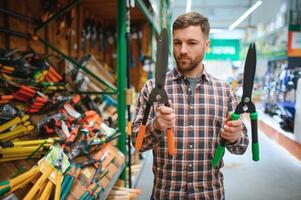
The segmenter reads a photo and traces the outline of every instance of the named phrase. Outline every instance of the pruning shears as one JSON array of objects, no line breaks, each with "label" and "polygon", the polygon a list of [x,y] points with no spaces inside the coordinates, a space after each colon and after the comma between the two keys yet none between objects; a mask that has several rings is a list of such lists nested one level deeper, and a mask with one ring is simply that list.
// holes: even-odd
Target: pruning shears
[{"label": "pruning shears", "polygon": [[[141,125],[140,125],[136,143],[135,148],[139,151],[141,148],[144,136],[146,129],[146,125],[147,121],[150,111],[150,109],[154,102],[162,103],[166,106],[170,107],[167,94],[164,88],[165,82],[168,63],[168,34],[166,29],[163,29],[157,43],[156,65],[155,76],[155,88],[153,88],[149,96],[149,97],[144,114]],[[167,131],[167,138],[168,152],[170,155],[174,155],[176,150],[175,149],[174,136],[173,131],[170,127]]]},{"label": "pruning shears", "polygon": [[[256,67],[256,50],[255,43],[251,43],[249,47],[247,55],[244,69],[243,92],[243,94],[240,102],[237,106],[234,113],[231,116],[231,120],[238,120],[241,114],[246,113],[244,112],[250,113],[251,124],[252,136],[252,156],[254,161],[259,161],[259,154],[258,133],[257,122],[258,114],[255,106],[252,100],[252,92],[255,75]],[[220,143],[215,152],[214,156],[212,160],[212,165],[217,167],[225,152],[226,141],[222,139]]]}]

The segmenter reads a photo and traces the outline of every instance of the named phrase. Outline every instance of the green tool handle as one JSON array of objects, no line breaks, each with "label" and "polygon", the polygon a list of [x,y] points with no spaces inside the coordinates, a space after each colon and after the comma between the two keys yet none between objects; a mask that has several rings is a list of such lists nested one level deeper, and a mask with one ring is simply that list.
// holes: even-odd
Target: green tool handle
[{"label": "green tool handle", "polygon": [[258,134],[258,128],[257,124],[258,114],[257,112],[252,112],[254,113],[250,113],[251,124],[252,136],[252,159],[255,161],[259,161],[259,151]]},{"label": "green tool handle", "polygon": [[61,188],[62,188],[61,192],[61,196],[62,195],[67,185],[70,180],[71,177],[68,173],[67,175],[65,175],[63,180]]},{"label": "green tool handle", "polygon": [[211,162],[214,167],[217,167],[219,165],[220,161],[224,155],[225,153],[225,144],[222,143],[224,143],[222,139],[221,144],[219,144],[215,152],[213,159],[212,158]]},{"label": "green tool handle", "polygon": [[86,192],[81,196],[80,200],[84,200],[89,196],[89,192],[88,191]]},{"label": "green tool handle", "polygon": [[4,196],[7,192],[9,192],[11,188],[9,182],[9,180],[6,180],[0,183],[0,189],[1,187],[0,192],[0,197]]},{"label": "green tool handle", "polygon": [[100,195],[100,194],[104,192],[104,189],[101,185],[100,188],[97,189],[94,193],[95,194],[92,194],[88,200],[95,200],[95,196],[96,196],[96,200]]},{"label": "green tool handle", "polygon": [[[225,153],[226,141],[222,139],[221,140],[221,141],[216,150],[213,158],[211,161],[212,165],[215,167],[217,167],[219,165],[220,161],[224,155]],[[238,114],[233,113],[231,116],[231,120],[238,120],[240,117],[240,115]]]},{"label": "green tool handle", "polygon": [[63,200],[65,200],[71,188],[75,178],[74,176],[72,177],[71,178],[66,187],[67,188],[64,188],[63,192],[60,199]]}]

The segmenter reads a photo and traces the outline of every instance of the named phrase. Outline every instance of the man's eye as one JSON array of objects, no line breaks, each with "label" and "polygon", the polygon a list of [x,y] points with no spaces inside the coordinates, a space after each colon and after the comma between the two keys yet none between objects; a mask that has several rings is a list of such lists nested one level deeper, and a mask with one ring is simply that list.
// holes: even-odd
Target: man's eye
[{"label": "man's eye", "polygon": [[174,42],[174,45],[178,45],[177,46],[182,44],[180,43],[182,42]]},{"label": "man's eye", "polygon": [[188,42],[189,45],[196,45],[198,43],[194,42]]}]

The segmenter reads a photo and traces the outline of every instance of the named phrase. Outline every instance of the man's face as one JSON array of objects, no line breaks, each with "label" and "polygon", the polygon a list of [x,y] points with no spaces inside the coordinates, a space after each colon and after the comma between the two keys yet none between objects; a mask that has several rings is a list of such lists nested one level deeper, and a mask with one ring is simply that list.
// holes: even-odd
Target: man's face
[{"label": "man's face", "polygon": [[175,59],[177,64],[178,70],[179,70],[183,73],[184,72],[192,71],[194,69],[200,64],[203,59],[205,53],[209,47],[210,43],[210,42],[207,38],[202,32],[200,26],[191,26],[182,29],[178,29],[174,30],[173,35],[173,51]]}]

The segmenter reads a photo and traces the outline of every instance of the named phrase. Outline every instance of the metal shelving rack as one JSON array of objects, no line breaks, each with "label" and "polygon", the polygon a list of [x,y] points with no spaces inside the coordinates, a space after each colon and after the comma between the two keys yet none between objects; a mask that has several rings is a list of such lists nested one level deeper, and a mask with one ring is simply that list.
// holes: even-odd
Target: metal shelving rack
[{"label": "metal shelving rack", "polygon": [[[117,95],[118,108],[118,125],[121,135],[118,141],[118,149],[125,155],[127,155],[126,146],[126,89],[127,85],[126,80],[126,61],[127,57],[126,38],[126,16],[127,6],[125,0],[117,0],[117,40],[117,88],[108,83],[104,80],[97,76],[92,72],[81,65],[72,58],[64,53],[44,39],[37,36],[26,33],[21,33],[7,30],[4,28],[0,28],[0,32],[4,32],[6,37],[11,34],[16,36],[34,40],[40,42],[58,54],[78,68],[90,75],[108,88],[102,92],[87,92],[90,94],[104,94]],[[135,0],[137,6],[141,11],[151,25],[153,34],[152,35],[153,39],[159,34],[162,27],[170,26],[171,16],[165,17],[170,5],[169,0],[159,0],[160,16],[160,24],[156,23],[155,17],[148,9],[144,1],[142,0]],[[34,30],[35,33],[47,26],[47,24],[80,3],[80,0],[73,0],[54,14],[47,20],[43,23],[36,26]],[[123,165],[114,179],[110,185],[114,185],[119,176],[126,183],[125,165]],[[16,17],[28,21],[30,18],[11,11],[1,9],[1,11],[6,13],[8,15]],[[33,19],[31,23],[34,23]]]}]

